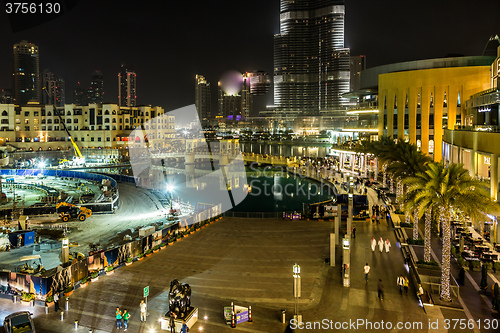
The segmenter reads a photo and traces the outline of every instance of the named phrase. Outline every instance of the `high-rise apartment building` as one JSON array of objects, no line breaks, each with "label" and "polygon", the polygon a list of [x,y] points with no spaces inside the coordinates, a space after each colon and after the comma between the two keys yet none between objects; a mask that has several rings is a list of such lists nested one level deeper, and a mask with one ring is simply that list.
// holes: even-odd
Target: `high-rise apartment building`
[{"label": "high-rise apartment building", "polygon": [[122,64],[120,72],[118,75],[119,106],[136,106],[137,102],[136,87],[136,72],[126,69]]},{"label": "high-rise apartment building", "polygon": [[210,83],[208,83],[204,76],[200,75],[196,75],[195,96],[195,104],[198,114],[198,116],[201,121],[203,127],[208,126],[211,121],[211,92]]},{"label": "high-rise apartment building", "polygon": [[39,51],[37,46],[24,40],[13,46],[13,86],[15,103],[19,104],[36,103],[40,103],[40,84],[39,61]]},{"label": "high-rise apartment building", "polygon": [[92,75],[91,80],[90,88],[88,92],[88,99],[89,103],[102,103],[104,99],[104,89],[103,74],[99,71],[94,71]]},{"label": "high-rise apartment building", "polygon": [[344,0],[280,0],[280,32],[274,38],[274,103],[280,111],[290,111],[297,112],[302,115],[320,115],[322,111],[328,111],[345,110],[348,101],[340,95],[349,91],[349,49],[344,48],[344,17],[345,11]]}]

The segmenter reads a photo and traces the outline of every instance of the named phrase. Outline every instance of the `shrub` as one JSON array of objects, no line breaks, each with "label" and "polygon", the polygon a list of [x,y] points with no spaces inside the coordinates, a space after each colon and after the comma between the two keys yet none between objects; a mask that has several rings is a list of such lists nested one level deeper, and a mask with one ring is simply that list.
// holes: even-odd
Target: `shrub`
[{"label": "shrub", "polygon": [[182,234],[180,233],[179,232],[176,236],[177,240],[178,239],[182,238]]},{"label": "shrub", "polygon": [[31,301],[35,299],[35,294],[31,293],[23,292],[22,295],[22,299],[23,301],[27,301],[27,302]]},{"label": "shrub", "polygon": [[158,250],[160,246],[158,245],[157,245],[153,247],[153,250]]},{"label": "shrub", "polygon": [[144,254],[142,253],[138,255],[138,258],[140,258],[144,257]]},{"label": "shrub", "polygon": [[69,285],[64,291],[64,293],[68,293],[74,290],[74,289],[73,285]]},{"label": "shrub", "polygon": [[152,250],[150,249],[148,249],[145,254],[151,254],[152,252]]},{"label": "shrub", "polygon": [[106,268],[106,272],[109,272],[113,270],[114,268],[114,267],[110,265],[111,266],[107,266]]},{"label": "shrub", "polygon": [[417,264],[423,264],[433,266],[439,266],[439,265],[436,261],[430,260],[432,261],[427,262],[423,260],[419,260],[418,259]]},{"label": "shrub", "polygon": [[194,226],[190,227],[189,231],[192,232],[194,231],[194,227],[192,227]]},{"label": "shrub", "polygon": [[482,265],[486,268],[487,271],[492,269],[493,268],[493,264],[491,262],[487,262]]},{"label": "shrub", "polygon": [[51,296],[47,296],[46,299],[46,303],[49,303],[54,302],[54,298],[51,294]]},{"label": "shrub", "polygon": [[133,258],[132,257],[128,257],[126,260],[127,263],[129,263],[133,261]]},{"label": "shrub", "polygon": [[183,235],[188,235],[189,234],[189,230],[185,230],[183,233]]},{"label": "shrub", "polygon": [[88,282],[88,278],[87,277],[83,278],[80,282],[80,284],[84,284]]},{"label": "shrub", "polygon": [[465,259],[464,258],[460,256],[460,257],[457,258],[457,260],[458,264],[462,267],[467,267],[467,263]]},{"label": "shrub", "polygon": [[94,279],[98,277],[99,273],[98,271],[93,271],[90,276],[91,276],[92,279]]},{"label": "shrub", "polygon": [[482,265],[481,264],[479,260],[472,260],[471,259],[470,264],[473,268],[478,268]]},{"label": "shrub", "polygon": [[407,241],[408,244],[415,245],[424,245],[424,240],[420,238],[416,240],[415,240],[412,238],[408,238]]},{"label": "shrub", "polygon": [[496,272],[500,271],[500,262],[494,262],[494,264],[493,268],[495,271]]}]

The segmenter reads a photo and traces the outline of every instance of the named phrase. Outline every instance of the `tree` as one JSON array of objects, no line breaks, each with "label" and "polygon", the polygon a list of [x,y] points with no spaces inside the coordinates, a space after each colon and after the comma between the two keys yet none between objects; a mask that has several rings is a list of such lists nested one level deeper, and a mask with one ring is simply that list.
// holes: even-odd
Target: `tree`
[{"label": "tree", "polygon": [[451,219],[459,210],[472,218],[484,218],[485,210],[493,207],[494,203],[489,196],[489,192],[480,181],[471,178],[467,170],[463,169],[463,165],[451,164],[447,166],[442,163],[429,163],[426,172],[418,172],[415,176],[405,179],[404,183],[409,185],[409,189],[404,204],[406,209],[410,209],[414,207],[419,207],[419,218],[427,211],[431,209],[435,212],[440,212],[443,223],[442,234],[442,258],[441,299],[451,302],[450,289],[450,267],[451,245]]}]

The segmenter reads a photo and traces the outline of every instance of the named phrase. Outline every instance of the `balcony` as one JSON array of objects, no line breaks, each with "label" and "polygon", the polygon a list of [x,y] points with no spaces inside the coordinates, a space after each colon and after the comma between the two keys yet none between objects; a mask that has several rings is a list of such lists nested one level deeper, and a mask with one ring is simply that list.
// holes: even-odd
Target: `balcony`
[{"label": "balcony", "polygon": [[479,132],[483,132],[500,133],[500,126],[494,125],[471,125],[469,126],[455,125],[454,130],[457,131],[464,131]]}]

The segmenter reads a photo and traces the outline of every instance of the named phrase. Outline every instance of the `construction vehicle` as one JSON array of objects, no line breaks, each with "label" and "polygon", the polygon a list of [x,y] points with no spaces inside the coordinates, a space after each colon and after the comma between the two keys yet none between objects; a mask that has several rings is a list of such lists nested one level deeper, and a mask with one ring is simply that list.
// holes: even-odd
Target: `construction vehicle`
[{"label": "construction vehicle", "polygon": [[33,274],[44,273],[45,271],[44,267],[42,263],[40,255],[27,255],[29,256],[24,256],[19,258],[19,261],[23,261],[34,260],[32,265],[26,262],[18,268],[20,273],[29,274]]},{"label": "construction vehicle", "polygon": [[85,166],[85,158],[81,153],[77,145],[73,139],[70,133],[65,124],[65,122],[56,106],[53,102],[48,92],[44,86],[42,89],[45,89],[46,92],[49,100],[53,104],[54,112],[59,117],[60,121],[60,122],[63,126],[68,136],[68,137],[72,144],[74,148],[75,154],[72,161],[66,160],[68,159],[63,159],[59,161],[59,165],[60,167],[71,166],[71,165],[76,166]]},{"label": "construction vehicle", "polygon": [[56,211],[60,213],[60,216],[63,222],[67,222],[73,218],[77,219],[84,222],[87,218],[91,217],[92,213],[91,209],[75,205],[65,202],[59,202],[56,206]]}]

